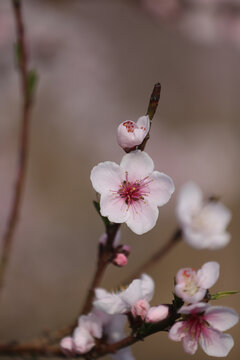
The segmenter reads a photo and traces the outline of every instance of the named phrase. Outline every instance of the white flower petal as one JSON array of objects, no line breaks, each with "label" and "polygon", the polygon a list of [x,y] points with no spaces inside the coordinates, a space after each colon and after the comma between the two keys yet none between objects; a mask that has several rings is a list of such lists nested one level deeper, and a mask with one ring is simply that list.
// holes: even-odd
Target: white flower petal
[{"label": "white flower petal", "polygon": [[126,221],[129,217],[129,211],[127,211],[127,206],[125,202],[120,198],[117,198],[114,194],[110,193],[105,193],[101,195],[100,204],[100,211],[102,216],[108,217],[109,220],[116,223],[122,223]]},{"label": "white flower petal", "polygon": [[171,340],[176,341],[181,341],[183,337],[184,337],[186,333],[185,332],[184,322],[183,321],[179,321],[174,324],[169,331],[168,336]]},{"label": "white flower petal", "polygon": [[224,357],[228,355],[229,352],[232,348],[234,344],[233,338],[228,334],[223,334],[219,331],[212,329],[208,328],[207,330],[206,328],[206,334],[201,334],[200,337],[199,341],[200,345],[205,353],[210,356],[220,357]]},{"label": "white flower petal", "polygon": [[204,213],[205,211],[207,218],[208,216],[208,222],[211,223],[212,228],[214,229],[215,233],[220,233],[224,231],[231,219],[231,213],[229,209],[225,207],[222,203],[218,202],[209,202],[208,204],[204,206]]},{"label": "white flower petal", "polygon": [[125,172],[128,172],[128,175],[129,181],[134,181],[140,180],[148,176],[153,172],[154,166],[153,160],[150,157],[146,152],[143,152],[139,150],[138,150],[127,154],[123,157],[120,166]]},{"label": "white flower petal", "polygon": [[200,189],[195,183],[191,182],[189,182],[184,185],[181,189],[178,197],[177,210],[176,208],[178,218],[180,222],[184,224],[187,223],[191,222],[192,215],[193,215],[199,211],[202,205],[202,193]]},{"label": "white flower petal", "polygon": [[213,250],[220,249],[224,247],[229,243],[231,239],[231,235],[228,233],[226,232],[224,232],[220,234],[213,235],[207,239],[207,244],[208,244],[206,248]]},{"label": "white flower petal", "polygon": [[91,172],[90,179],[95,190],[100,194],[110,190],[118,190],[119,185],[121,184],[122,178],[122,171],[119,165],[114,162],[107,161],[105,162],[99,163],[98,165],[93,168]]},{"label": "white flower petal", "polygon": [[227,307],[217,306],[213,306],[206,310],[204,317],[209,324],[215,329],[222,331],[224,331],[234,326],[239,321],[239,317],[235,310],[232,309]]},{"label": "white flower petal", "polygon": [[96,298],[93,303],[93,304],[96,308],[109,314],[119,314],[123,313],[127,311],[126,304],[121,298],[119,294],[112,294],[102,289],[96,289],[95,292]]},{"label": "white flower petal", "polygon": [[193,337],[192,335],[187,333],[184,337],[183,340],[183,347],[185,352],[191,355],[195,354],[196,350],[197,352],[198,345],[197,338]]},{"label": "white flower petal", "polygon": [[145,298],[148,302],[152,300],[153,295],[155,286],[154,282],[152,278],[146,274],[142,274],[141,279],[141,290],[144,300]]},{"label": "white flower petal", "polygon": [[150,124],[149,116],[145,115],[147,116],[142,116],[138,119],[136,123],[139,128],[141,128],[141,127],[146,129],[145,132],[145,134],[147,134],[149,130]]},{"label": "white flower petal", "polygon": [[183,228],[184,238],[185,241],[192,247],[198,249],[206,249],[211,247],[211,237],[205,235],[200,232],[195,231],[190,228],[191,227],[185,227],[187,228]]},{"label": "white flower petal", "polygon": [[195,294],[191,296],[185,290],[185,285],[183,284],[177,284],[175,287],[175,294],[185,302],[193,304],[194,303],[196,303],[202,300],[204,297],[206,293],[206,289],[203,289],[199,288]]},{"label": "white flower petal", "polygon": [[80,354],[82,354],[86,353],[92,349],[95,345],[95,343],[94,339],[90,334],[88,331],[83,328],[79,327],[78,327],[74,330],[73,337],[74,347],[74,351]]},{"label": "white flower petal", "polygon": [[142,203],[141,205],[139,201],[139,204],[140,208],[133,208],[133,204],[132,207],[131,205],[128,212],[129,216],[126,222],[126,223],[131,230],[135,233],[139,235],[141,235],[147,232],[152,229],[155,225],[158,217],[159,212],[157,206],[152,206],[148,203]]},{"label": "white flower petal", "polygon": [[128,311],[129,310],[130,310],[132,305],[133,305],[139,300],[143,298],[142,290],[141,285],[141,280],[139,279],[135,279],[137,280],[133,280],[126,290],[125,290],[120,294],[121,298],[125,303],[129,305]]},{"label": "white flower petal", "polygon": [[154,171],[150,177],[150,180],[153,180],[149,184],[150,193],[148,197],[148,200],[152,203],[153,203],[157,206],[161,206],[167,203],[175,189],[174,184],[171,178],[167,175],[163,173],[156,171]]},{"label": "white flower petal", "polygon": [[217,262],[212,261],[204,264],[200,270],[198,270],[197,274],[198,280],[198,284],[201,288],[206,289],[208,289],[214,285],[218,279],[219,276],[220,266]]}]

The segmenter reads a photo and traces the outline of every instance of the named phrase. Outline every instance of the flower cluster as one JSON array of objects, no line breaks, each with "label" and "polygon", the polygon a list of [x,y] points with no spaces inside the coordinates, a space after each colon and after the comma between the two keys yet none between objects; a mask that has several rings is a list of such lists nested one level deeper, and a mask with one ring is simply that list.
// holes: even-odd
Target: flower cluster
[{"label": "flower cluster", "polygon": [[199,342],[203,350],[207,355],[219,357],[227,356],[234,344],[232,337],[228,334],[222,334],[222,331],[229,329],[237,323],[239,318],[236,312],[232,309],[226,307],[212,306],[203,301],[209,288],[215,284],[219,276],[219,264],[215,262],[208,262],[203,265],[201,269],[196,272],[192,268],[187,268],[179,270],[176,276],[175,294],[189,305],[183,306],[177,311],[181,316],[180,320],[173,325],[169,332],[169,339],[176,341],[183,341],[183,346],[185,351],[190,354],[195,354]]},{"label": "flower cluster", "polygon": [[[62,339],[61,346],[63,352],[70,356],[87,353],[98,349],[99,344],[114,344],[124,339],[124,327],[127,320],[131,331],[132,343],[158,331],[169,330],[169,339],[176,341],[182,341],[184,349],[187,353],[192,354],[196,352],[199,343],[205,353],[211,356],[223,357],[228,354],[234,343],[231,335],[221,333],[238,323],[238,315],[234,310],[226,307],[210,305],[209,301],[218,297],[210,294],[209,289],[218,281],[220,266],[216,261],[209,261],[196,271],[192,268],[183,268],[178,271],[175,278],[174,293],[174,299],[171,304],[150,305],[154,292],[155,285],[153,279],[146,274],[142,274],[140,278],[134,280],[126,287],[119,288],[114,292],[110,292],[102,288],[92,288],[92,296],[90,305],[91,311],[88,315],[81,315],[77,326],[72,335]],[[145,143],[149,136],[150,126],[149,116],[141,116],[136,123],[129,120],[119,125],[117,132],[117,141],[126,153],[123,157],[119,165],[114,162],[107,161],[99,164],[92,169],[90,178],[94,189],[98,194],[97,209],[106,225],[106,232],[99,238],[99,264],[111,263],[119,267],[127,265],[130,246],[120,244],[120,224],[125,223],[135,233],[140,235],[146,233],[155,226],[159,212],[158,207],[162,206],[168,202],[174,191],[174,185],[172,179],[167,175],[154,169],[154,164],[151,158],[144,150]],[[204,200],[203,195],[199,187],[192,182],[184,185],[179,194],[176,210],[177,217],[179,224],[178,237],[183,237],[188,244],[197,249],[216,249],[224,247],[230,240],[230,236],[226,229],[231,217],[231,213],[225,206],[215,199]],[[118,360],[132,360],[133,356],[129,347],[118,346],[117,351],[112,357]]]},{"label": "flower cluster", "polygon": [[168,307],[164,305],[160,305],[156,307],[150,307],[149,303],[153,297],[154,289],[154,283],[151,277],[145,274],[143,274],[140,279],[133,280],[131,284],[124,290],[114,293],[110,293],[105,290],[100,288],[95,291],[96,298],[94,302],[94,306],[98,309],[112,315],[115,314],[131,314],[135,318],[141,318],[142,321],[151,322],[155,322],[160,321],[167,317],[168,313]]},{"label": "flower cluster", "polygon": [[[109,344],[113,343],[120,340],[125,336],[124,332],[124,328],[126,321],[126,316],[122,315],[110,315],[97,309],[93,308],[92,312],[87,315],[80,316],[79,320],[78,325],[75,329],[72,336],[69,336],[62,339],[60,344],[62,349],[65,354],[71,357],[88,353],[96,344],[96,340],[100,339],[104,336],[107,340]],[[114,360],[134,360],[129,347],[117,351],[117,353],[112,356]]]}]

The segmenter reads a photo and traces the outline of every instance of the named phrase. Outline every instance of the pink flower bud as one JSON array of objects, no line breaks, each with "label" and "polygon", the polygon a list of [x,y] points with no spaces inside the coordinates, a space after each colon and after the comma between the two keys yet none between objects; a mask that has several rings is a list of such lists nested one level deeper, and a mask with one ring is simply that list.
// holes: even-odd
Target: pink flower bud
[{"label": "pink flower bud", "polygon": [[116,265],[122,267],[126,265],[127,265],[128,261],[127,256],[122,253],[118,253],[114,259],[113,262]]},{"label": "pink flower bud", "polygon": [[65,337],[61,340],[60,345],[61,348],[64,354],[68,356],[72,356],[74,355],[73,344],[74,346],[73,342],[73,339],[69,336],[70,337]]},{"label": "pink flower bud", "polygon": [[169,313],[169,309],[168,306],[164,305],[158,305],[160,306],[152,307],[148,310],[146,318],[146,322],[151,323],[153,323],[158,322],[163,320],[167,317]]},{"label": "pink flower bud", "polygon": [[150,306],[147,300],[143,299],[139,300],[133,305],[131,309],[131,314],[132,312],[133,317],[137,317],[137,316],[141,317],[142,320],[144,320],[148,311]]},{"label": "pink flower bud", "polygon": [[124,149],[130,149],[134,147],[135,146],[140,145],[146,136],[149,130],[149,117],[147,116],[143,116],[138,119],[137,123],[134,122],[129,120],[124,122],[119,125],[117,132],[117,140],[119,145]]}]

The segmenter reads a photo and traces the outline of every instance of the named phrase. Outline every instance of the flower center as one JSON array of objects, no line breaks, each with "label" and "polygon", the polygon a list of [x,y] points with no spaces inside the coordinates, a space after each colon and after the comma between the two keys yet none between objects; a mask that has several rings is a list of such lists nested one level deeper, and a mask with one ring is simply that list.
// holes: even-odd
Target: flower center
[{"label": "flower center", "polygon": [[199,288],[198,288],[195,277],[195,273],[194,269],[189,270],[187,269],[183,272],[183,276],[185,281],[185,285],[184,292],[185,292],[190,296],[191,296],[195,295],[198,291]]},{"label": "flower center", "polygon": [[136,125],[134,122],[130,121],[127,121],[123,123],[123,126],[125,126],[128,132],[133,133],[134,131],[134,127],[135,129]]},{"label": "flower center", "polygon": [[204,319],[204,315],[202,314],[190,314],[188,318],[185,325],[185,331],[190,335],[192,339],[198,340],[201,333],[204,333],[204,331],[207,326],[207,324],[205,320]]},{"label": "flower center", "polygon": [[121,199],[123,199],[128,206],[128,207],[136,202],[143,201],[144,203],[146,197],[150,192],[148,185],[153,180],[149,180],[148,176],[141,180],[137,180],[134,182],[129,181],[128,178],[128,172],[126,172],[126,180],[123,181],[120,186],[118,191],[117,192]]}]

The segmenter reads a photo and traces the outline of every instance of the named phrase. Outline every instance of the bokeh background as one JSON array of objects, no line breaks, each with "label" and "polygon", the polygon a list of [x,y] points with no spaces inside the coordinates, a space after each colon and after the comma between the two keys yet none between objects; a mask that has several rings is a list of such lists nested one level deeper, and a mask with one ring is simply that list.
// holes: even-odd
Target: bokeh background
[{"label": "bokeh background", "polygon": [[[239,276],[240,192],[239,130],[240,108],[240,2],[217,0],[166,1],[162,0],[129,1],[119,0],[60,0],[51,1],[23,0],[24,13],[32,67],[37,69],[39,80],[32,119],[30,157],[20,222],[16,234],[6,279],[6,285],[0,299],[0,342],[17,339],[26,340],[42,334],[43,330],[53,330],[72,322],[78,312],[94,270],[98,240],[103,231],[103,226],[92,205],[95,194],[91,187],[89,176],[91,168],[100,161],[110,160],[120,162],[123,152],[116,142],[116,126],[126,119],[135,120],[145,113],[154,83],[160,81],[162,85],[161,101],[153,123],[151,137],[146,150],[154,160],[156,169],[164,171],[174,179],[176,190],[170,202],[161,208],[157,227],[140,238],[123,225],[122,230],[123,242],[131,245],[132,251],[128,266],[122,269],[110,267],[102,283],[108,289],[115,287],[168,239],[176,227],[175,207],[180,186],[188,180],[195,180],[204,190],[207,195],[220,195],[222,200],[232,211],[233,217],[229,230],[233,239],[226,248],[216,251],[196,251],[182,242],[160,263],[149,272],[156,282],[156,292],[152,304],[169,302],[172,298],[173,278],[179,268],[189,266],[198,269],[205,261],[216,260],[221,264],[221,276],[212,291],[240,289]],[[0,231],[3,232],[11,198],[16,166],[20,98],[19,81],[14,62],[13,51],[15,32],[10,1],[0,1]],[[165,333],[159,333],[134,346],[133,351],[137,359],[188,359],[180,343],[171,342]],[[240,355],[239,339],[240,331],[237,326],[229,331],[234,337],[236,345],[228,356],[228,360],[238,360]],[[221,300],[221,304],[240,310],[239,295]],[[194,357],[197,360],[208,358],[200,349]]]}]

